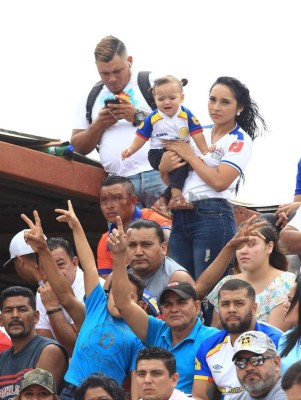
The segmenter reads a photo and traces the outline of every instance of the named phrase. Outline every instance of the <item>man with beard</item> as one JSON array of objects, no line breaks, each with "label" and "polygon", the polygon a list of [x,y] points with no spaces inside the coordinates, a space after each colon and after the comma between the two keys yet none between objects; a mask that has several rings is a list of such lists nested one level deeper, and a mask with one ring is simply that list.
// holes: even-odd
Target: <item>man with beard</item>
[{"label": "man with beard", "polygon": [[36,305],[34,293],[29,289],[24,287],[14,286],[3,290],[0,298],[0,325],[4,327],[12,341],[12,347],[0,354],[0,398],[3,400],[9,400],[17,396],[20,390],[21,380],[25,372],[35,368],[41,368],[51,373],[55,379],[58,387],[62,384],[63,378],[68,366],[68,355],[66,350],[57,342],[52,339],[37,335],[35,329],[35,325],[39,319],[39,313],[36,309]]},{"label": "man with beard", "polygon": [[276,346],[282,333],[279,329],[273,327],[265,323],[256,321],[255,316],[257,305],[255,302],[255,291],[253,287],[245,281],[238,279],[232,279],[224,283],[220,290],[218,298],[218,305],[221,323],[223,328],[221,331],[213,335],[201,344],[196,356],[194,381],[192,394],[193,398],[207,400],[218,399],[222,393],[226,400],[239,399],[244,389],[237,378],[235,366],[232,360],[234,353],[233,345],[236,339],[243,333],[250,330],[265,332],[272,339]]},{"label": "man with beard", "polygon": [[234,344],[234,353],[233,360],[236,367],[237,376],[244,390],[239,400],[251,400],[255,399],[266,400],[286,400],[287,398],[281,386],[280,365],[281,361],[280,357],[277,353],[275,345],[273,342],[265,333],[256,331],[250,331],[244,333],[238,337]]}]

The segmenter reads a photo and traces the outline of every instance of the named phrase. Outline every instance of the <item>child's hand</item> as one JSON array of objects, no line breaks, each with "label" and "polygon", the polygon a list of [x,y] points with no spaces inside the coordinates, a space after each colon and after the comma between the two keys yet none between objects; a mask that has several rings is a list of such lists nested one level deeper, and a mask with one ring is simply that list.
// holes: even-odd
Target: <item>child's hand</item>
[{"label": "child's hand", "polygon": [[68,200],[68,210],[60,209],[55,209],[55,212],[62,214],[55,219],[60,222],[64,222],[68,223],[69,227],[73,230],[76,225],[80,224],[78,219],[73,209],[73,208],[72,204],[70,200]]},{"label": "child's hand", "polygon": [[208,152],[213,153],[216,149],[216,144],[215,146],[214,144],[210,146],[208,150]]},{"label": "child's hand", "polygon": [[132,149],[130,148],[126,148],[128,149],[124,149],[122,152],[122,160],[126,160],[125,159],[130,157],[133,153]]},{"label": "child's hand", "polygon": [[202,154],[205,155],[209,153],[214,153],[214,152],[216,149],[216,145],[212,144],[214,145],[212,145],[207,149],[209,150],[203,151],[202,150]]}]

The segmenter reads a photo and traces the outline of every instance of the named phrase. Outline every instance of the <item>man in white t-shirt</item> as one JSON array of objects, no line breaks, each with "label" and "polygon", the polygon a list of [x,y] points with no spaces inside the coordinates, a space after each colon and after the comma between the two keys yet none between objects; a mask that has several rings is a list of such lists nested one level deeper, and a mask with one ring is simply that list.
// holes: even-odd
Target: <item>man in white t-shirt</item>
[{"label": "man in white t-shirt", "polygon": [[[94,52],[96,65],[101,79],[104,84],[93,105],[91,116],[92,124],[88,121],[86,113],[87,92],[79,102],[75,112],[74,128],[72,134],[71,141],[76,151],[82,154],[88,154],[98,147],[100,161],[107,174],[111,174],[129,177],[135,186],[135,191],[144,207],[151,207],[166,187],[162,181],[159,172],[152,169],[148,161],[149,144],[147,144],[131,158],[122,161],[121,156],[122,150],[128,147],[135,136],[136,127],[142,123],[146,115],[152,111],[141,91],[138,84],[138,74],[132,71],[133,57],[128,55],[127,50],[123,42],[114,36],[106,36],[98,43]],[[105,104],[108,99],[117,101],[118,103]],[[151,77],[150,82],[154,81]]]},{"label": "man in white t-shirt", "polygon": [[136,374],[135,376],[138,395],[141,400],[188,400],[190,397],[183,392],[175,388],[178,381],[179,375],[176,369],[176,360],[173,354],[167,350],[160,347],[153,346],[147,347],[140,350],[137,356],[136,367]]}]

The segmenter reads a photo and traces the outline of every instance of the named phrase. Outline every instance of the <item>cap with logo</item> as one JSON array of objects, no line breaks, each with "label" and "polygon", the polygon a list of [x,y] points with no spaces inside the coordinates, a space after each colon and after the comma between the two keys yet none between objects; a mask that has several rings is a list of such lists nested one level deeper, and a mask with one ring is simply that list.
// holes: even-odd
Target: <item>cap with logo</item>
[{"label": "cap with logo", "polygon": [[187,298],[192,298],[197,301],[197,296],[196,292],[194,288],[190,283],[186,282],[181,282],[176,281],[169,283],[163,290],[159,299],[159,303],[162,305],[166,296],[166,293],[170,292],[170,291],[175,293],[179,295],[182,298],[189,299]]},{"label": "cap with logo", "polygon": [[151,292],[144,289],[143,296],[142,300],[147,303],[148,307],[148,309],[153,316],[157,317],[160,313],[159,307],[157,301],[155,297]]},{"label": "cap with logo", "polygon": [[[9,249],[10,255],[11,258],[3,264],[3,267],[7,266],[15,257],[20,256],[31,254],[35,253],[31,246],[26,243],[24,237],[24,232],[29,231],[28,229],[24,229],[16,234],[12,239],[10,243]],[[46,240],[46,236],[44,235],[44,236]]]},{"label": "cap with logo", "polygon": [[256,331],[247,331],[240,335],[236,340],[234,344],[234,355],[231,361],[234,361],[238,354],[243,351],[247,351],[252,352],[258,354],[263,354],[267,351],[270,350],[277,353],[276,347],[274,343],[269,336],[267,336],[264,332]]},{"label": "cap with logo", "polygon": [[35,369],[25,373],[21,381],[21,386],[20,390],[21,392],[28,387],[32,385],[38,385],[43,387],[53,394],[56,394],[56,385],[53,377],[51,373],[45,370],[40,368]]}]

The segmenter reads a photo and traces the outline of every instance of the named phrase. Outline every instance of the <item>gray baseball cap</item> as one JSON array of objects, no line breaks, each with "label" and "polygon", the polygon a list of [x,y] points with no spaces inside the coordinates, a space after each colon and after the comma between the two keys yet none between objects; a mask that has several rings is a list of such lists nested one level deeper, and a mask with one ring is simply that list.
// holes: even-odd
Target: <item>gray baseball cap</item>
[{"label": "gray baseball cap", "polygon": [[256,331],[247,331],[240,335],[236,340],[234,344],[234,355],[231,361],[234,361],[238,353],[244,351],[249,351],[258,354],[263,354],[267,351],[270,350],[277,353],[277,351],[274,343],[269,336],[267,336],[264,332]]}]

